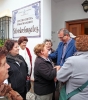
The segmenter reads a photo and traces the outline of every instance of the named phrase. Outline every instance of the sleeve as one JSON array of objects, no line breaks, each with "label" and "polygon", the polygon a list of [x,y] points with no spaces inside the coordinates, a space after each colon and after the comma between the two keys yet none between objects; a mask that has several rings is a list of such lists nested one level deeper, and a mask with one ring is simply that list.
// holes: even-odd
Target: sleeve
[{"label": "sleeve", "polygon": [[19,59],[20,59],[24,62],[26,70],[26,73],[28,73],[28,66],[25,60],[24,59],[21,55],[19,55]]},{"label": "sleeve", "polygon": [[62,82],[66,82],[73,74],[73,71],[72,60],[68,59],[66,61],[59,71],[57,71],[57,80]]},{"label": "sleeve", "polygon": [[58,49],[57,47],[56,51],[50,54],[49,53],[49,58],[53,59],[57,58],[58,53]]},{"label": "sleeve", "polygon": [[74,44],[73,55],[76,51],[77,53],[77,50]]},{"label": "sleeve", "polygon": [[31,65],[32,67],[32,56],[30,50],[26,47],[27,52],[29,56]]},{"label": "sleeve", "polygon": [[55,78],[56,76],[56,69],[53,69],[53,67],[50,68],[47,64],[48,63],[44,64],[46,63],[41,63],[40,65],[39,63],[39,67],[38,71],[42,77],[48,80],[51,80]]},{"label": "sleeve", "polygon": [[74,39],[73,48],[73,55],[74,55],[76,51],[77,53],[77,50],[75,45],[75,41]]}]

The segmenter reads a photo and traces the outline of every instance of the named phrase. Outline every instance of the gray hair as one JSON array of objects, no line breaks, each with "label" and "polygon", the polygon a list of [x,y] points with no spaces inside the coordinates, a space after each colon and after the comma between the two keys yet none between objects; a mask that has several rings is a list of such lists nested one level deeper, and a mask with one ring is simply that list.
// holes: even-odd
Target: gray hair
[{"label": "gray hair", "polygon": [[64,34],[65,35],[69,35],[70,37],[69,31],[65,28],[61,28],[58,33],[59,34],[62,30]]}]

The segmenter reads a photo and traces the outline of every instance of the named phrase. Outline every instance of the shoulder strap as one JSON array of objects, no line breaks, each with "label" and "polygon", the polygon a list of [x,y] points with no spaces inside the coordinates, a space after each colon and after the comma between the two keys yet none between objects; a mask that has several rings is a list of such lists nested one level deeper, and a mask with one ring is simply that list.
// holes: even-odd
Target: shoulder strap
[{"label": "shoulder strap", "polygon": [[71,92],[67,94],[67,100],[74,95],[80,92],[88,85],[88,81],[87,80],[84,84]]}]

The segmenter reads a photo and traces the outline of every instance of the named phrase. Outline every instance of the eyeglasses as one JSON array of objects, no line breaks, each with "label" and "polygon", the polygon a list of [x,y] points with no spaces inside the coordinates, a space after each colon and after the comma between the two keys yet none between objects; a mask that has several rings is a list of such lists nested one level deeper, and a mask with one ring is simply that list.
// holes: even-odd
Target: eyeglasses
[{"label": "eyeglasses", "polygon": [[64,37],[65,36],[61,37],[57,37],[63,39]]}]

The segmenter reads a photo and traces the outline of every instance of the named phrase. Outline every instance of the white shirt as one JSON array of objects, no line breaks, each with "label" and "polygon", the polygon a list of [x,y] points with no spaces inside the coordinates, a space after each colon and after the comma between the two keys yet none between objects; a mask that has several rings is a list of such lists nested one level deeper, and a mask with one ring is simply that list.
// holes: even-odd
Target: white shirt
[{"label": "white shirt", "polygon": [[27,52],[26,47],[23,51],[20,47],[19,45],[19,54],[23,57],[27,64],[28,68],[28,74],[30,74],[31,70],[31,65],[28,53]]}]

